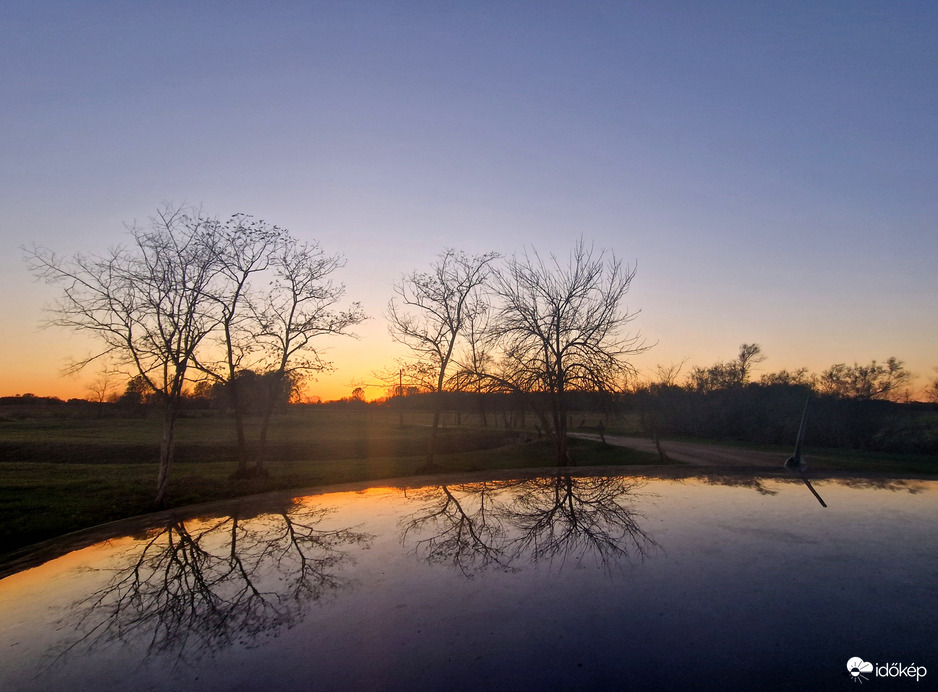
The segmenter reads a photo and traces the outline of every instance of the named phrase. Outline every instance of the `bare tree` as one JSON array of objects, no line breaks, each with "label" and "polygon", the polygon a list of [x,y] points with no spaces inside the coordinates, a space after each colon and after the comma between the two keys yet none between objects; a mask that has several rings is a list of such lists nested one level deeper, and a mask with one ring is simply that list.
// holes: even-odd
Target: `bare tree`
[{"label": "bare tree", "polygon": [[647,386],[654,389],[664,389],[677,386],[677,382],[681,372],[688,358],[684,358],[679,362],[672,362],[668,365],[656,364],[654,378]]},{"label": "bare tree", "polygon": [[740,347],[737,359],[727,362],[719,362],[706,368],[695,366],[688,375],[688,382],[693,389],[703,392],[740,387],[747,383],[754,365],[762,362],[766,359],[759,344],[747,344],[743,343]]},{"label": "bare tree", "polygon": [[567,445],[567,393],[572,390],[611,392],[618,389],[624,376],[633,370],[626,357],[643,351],[644,347],[638,336],[624,333],[624,327],[636,317],[621,305],[635,273],[606,251],[596,253],[580,239],[576,244],[565,266],[552,256],[546,262],[534,251],[510,259],[498,277],[495,290],[502,302],[495,328],[501,342],[501,351],[515,386],[541,392],[548,398],[550,432],[555,442],[558,465],[570,463]]},{"label": "bare tree", "polygon": [[903,362],[892,356],[883,365],[874,360],[868,366],[855,363],[850,367],[842,363],[833,365],[821,374],[819,381],[819,387],[822,393],[845,398],[868,399],[889,399],[900,393],[900,388],[908,384],[911,379],[911,373],[905,369]]},{"label": "bare tree", "polygon": [[252,337],[265,354],[269,391],[262,419],[258,454],[253,473],[265,476],[264,456],[271,415],[283,388],[294,385],[296,378],[330,369],[331,365],[316,348],[316,338],[328,335],[350,335],[350,329],[366,319],[359,302],[352,303],[345,311],[334,309],[345,293],[345,285],[332,282],[331,275],[345,264],[339,255],[327,255],[317,243],[288,238],[279,244],[271,259],[271,267],[275,275],[267,290],[250,301],[253,322]]},{"label": "bare tree", "polygon": [[390,332],[393,338],[407,345],[422,362],[429,364],[433,372],[434,414],[427,454],[426,467],[432,467],[436,439],[441,413],[441,393],[447,380],[447,372],[457,344],[477,304],[477,292],[491,274],[490,265],[497,255],[490,253],[470,257],[463,252],[448,249],[441,253],[429,272],[415,272],[406,276],[393,287],[396,297],[390,301],[387,311]]},{"label": "bare tree", "polygon": [[117,386],[116,379],[117,373],[106,367],[101,370],[97,376],[87,387],[88,396],[90,401],[100,404],[117,399]]},{"label": "bare tree", "polygon": [[464,345],[457,359],[458,370],[453,377],[456,383],[455,389],[472,392],[475,396],[482,425],[488,426],[485,394],[493,391],[494,382],[483,374],[491,371],[495,361],[493,352],[494,346],[492,335],[492,306],[487,300],[478,300],[470,309],[464,332]]},{"label": "bare tree", "polygon": [[740,373],[740,383],[745,384],[748,380],[754,365],[765,361],[766,357],[762,351],[761,346],[757,344],[747,344],[743,343],[740,347],[736,362]]},{"label": "bare tree", "polygon": [[166,208],[160,211],[147,228],[130,227],[130,245],[115,247],[103,256],[77,254],[65,259],[38,245],[26,250],[26,260],[32,271],[48,283],[63,287],[49,324],[89,333],[97,337],[103,347],[95,354],[71,366],[76,371],[101,358],[110,357],[135,373],[162,402],[163,418],[156,500],[158,507],[165,499],[174,455],[176,423],[189,370],[196,350],[218,324],[217,314],[208,298],[217,275],[214,229],[181,208]]},{"label": "bare tree", "polygon": [[[26,251],[27,262],[36,274],[48,282],[63,286],[63,296],[55,308],[51,324],[93,333],[104,343],[101,351],[72,367],[76,370],[99,358],[110,357],[130,370],[140,392],[152,392],[163,403],[164,421],[157,488],[157,505],[164,501],[173,458],[175,425],[189,373],[194,369],[224,385],[234,412],[238,447],[238,476],[263,475],[263,457],[271,413],[285,391],[292,391],[301,375],[329,368],[312,342],[319,335],[345,333],[365,318],[358,303],[341,312],[333,308],[344,294],[344,285],[332,283],[330,275],[344,263],[338,256],[327,256],[316,243],[299,243],[284,230],[239,213],[223,223],[187,209],[166,209],[146,228],[130,228],[133,242],[102,257],[78,254],[66,260],[39,246]],[[240,380],[253,369],[259,371],[252,381],[262,382],[266,388],[258,456],[253,470],[247,468]],[[251,284],[259,276],[270,279],[262,290]]]},{"label": "bare tree", "polygon": [[220,278],[214,291],[208,295],[219,312],[219,342],[224,359],[216,362],[201,360],[197,366],[214,381],[223,385],[226,398],[232,409],[236,434],[238,460],[234,477],[245,477],[250,475],[247,463],[246,440],[244,425],[244,403],[240,388],[241,374],[253,364],[244,361],[256,354],[257,346],[247,305],[252,289],[251,280],[269,270],[272,262],[272,257],[289,237],[285,230],[243,214],[235,214],[224,224],[209,220],[202,222],[216,226],[217,240],[214,249]]},{"label": "bare tree", "polygon": [[[930,401],[938,403],[938,377],[935,377],[927,386],[925,392],[928,399]],[[936,373],[938,373],[938,367],[934,368]]]}]

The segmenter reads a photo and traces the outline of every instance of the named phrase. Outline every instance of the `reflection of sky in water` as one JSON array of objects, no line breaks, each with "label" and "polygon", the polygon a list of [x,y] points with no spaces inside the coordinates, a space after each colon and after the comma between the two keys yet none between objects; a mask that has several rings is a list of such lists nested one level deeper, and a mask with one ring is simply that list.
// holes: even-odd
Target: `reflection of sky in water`
[{"label": "reflection of sky in water", "polygon": [[938,483],[931,481],[814,481],[829,508],[824,509],[798,479],[728,476],[684,479],[549,478],[333,493],[253,507],[243,503],[235,513],[168,523],[93,546],[0,581],[0,689],[89,688],[255,689],[618,688],[631,683],[647,688],[742,686],[823,688],[844,683],[847,659],[914,662],[938,672],[934,649],[938,562],[935,551]]}]

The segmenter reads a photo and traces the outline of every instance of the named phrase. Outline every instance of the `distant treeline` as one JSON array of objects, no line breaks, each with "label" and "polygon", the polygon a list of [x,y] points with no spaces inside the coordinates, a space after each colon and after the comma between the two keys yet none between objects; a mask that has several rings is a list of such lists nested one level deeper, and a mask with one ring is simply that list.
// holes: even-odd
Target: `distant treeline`
[{"label": "distant treeline", "polygon": [[[20,395],[0,397],[0,406],[52,406],[65,404],[67,402],[57,397],[51,397],[39,396],[29,393]],[[84,399],[70,399],[67,403],[73,403],[77,405],[82,405],[91,403]]]},{"label": "distant treeline", "polygon": [[[609,432],[619,428],[623,419],[632,423],[626,431],[663,437],[688,437],[779,445],[790,445],[796,438],[805,402],[810,398],[806,442],[810,446],[902,453],[938,454],[938,404],[841,397],[818,393],[806,385],[750,383],[735,387],[705,391],[674,385],[654,385],[623,393],[570,392],[571,429],[596,426],[601,419]],[[453,423],[470,421],[498,428],[536,427],[541,420],[536,411],[548,405],[544,394],[454,392],[442,392],[443,408],[450,412]],[[16,406],[52,406],[62,414],[119,416],[157,414],[157,406],[130,397],[104,404],[77,399],[64,402],[52,397],[0,397],[0,405],[9,410]],[[379,407],[402,411],[432,411],[435,404],[431,393],[413,393],[371,403],[355,398],[317,404],[292,404],[288,406],[311,406],[327,409],[366,410]],[[227,413],[226,401],[217,389],[213,395],[187,397],[185,409],[194,414],[210,412]]]},{"label": "distant treeline", "polygon": [[[616,430],[617,421],[627,417],[636,426],[627,431],[666,437],[690,437],[788,446],[795,441],[806,401],[810,398],[805,444],[811,446],[903,453],[938,454],[938,404],[850,398],[819,394],[807,386],[751,383],[739,387],[704,392],[674,385],[646,387],[627,393],[571,392],[569,405],[573,431],[584,424],[594,428],[601,419],[608,430]],[[443,393],[446,409],[457,414],[480,414],[490,424],[503,425],[503,421],[526,421],[520,414],[547,406],[546,395],[481,394],[466,392]],[[417,395],[388,400],[384,405],[406,409],[431,410],[433,405],[431,395]],[[367,406],[364,402],[349,400],[332,405]],[[527,425],[537,425],[539,417],[532,414],[526,418]]]},{"label": "distant treeline", "polygon": [[903,453],[938,454],[938,378],[925,391],[933,403],[909,402],[908,386],[912,378],[902,361],[892,356],[883,362],[836,364],[816,375],[803,368],[762,374],[758,381],[751,381],[754,366],[766,359],[759,344],[741,344],[737,358],[707,367],[693,367],[681,385],[676,382],[681,366],[659,367],[656,381],[633,388],[630,407],[641,415],[643,431],[653,435],[728,439],[764,444],[790,444],[796,439],[805,403],[810,400],[805,443],[814,446]]},{"label": "distant treeline", "polygon": [[644,430],[650,434],[736,440],[764,444],[791,444],[796,439],[805,402],[810,399],[805,441],[809,446],[842,448],[886,452],[938,454],[938,404],[914,402],[903,403],[876,399],[843,398],[832,395],[818,395],[805,386],[750,384],[741,387],[703,392],[672,385],[648,388],[631,395],[631,408],[641,415]]}]

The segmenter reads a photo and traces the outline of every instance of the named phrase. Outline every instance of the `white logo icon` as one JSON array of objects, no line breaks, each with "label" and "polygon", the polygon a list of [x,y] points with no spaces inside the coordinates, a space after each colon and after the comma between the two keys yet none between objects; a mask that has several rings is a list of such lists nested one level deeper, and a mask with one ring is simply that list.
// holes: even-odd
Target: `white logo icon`
[{"label": "white logo icon", "polygon": [[852,677],[854,682],[859,682],[862,684],[863,680],[868,679],[863,673],[872,673],[874,668],[872,663],[863,661],[860,657],[854,657],[849,659],[846,665],[849,672]]}]

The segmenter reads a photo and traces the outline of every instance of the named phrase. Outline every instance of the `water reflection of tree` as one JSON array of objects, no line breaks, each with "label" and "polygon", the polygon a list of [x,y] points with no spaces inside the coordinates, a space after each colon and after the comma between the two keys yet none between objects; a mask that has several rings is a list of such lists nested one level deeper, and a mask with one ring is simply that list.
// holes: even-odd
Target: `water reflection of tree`
[{"label": "water reflection of tree", "polygon": [[746,487],[754,489],[759,494],[768,496],[777,495],[778,491],[766,487],[764,478],[750,475],[739,475],[710,473],[699,476],[708,484],[735,487]]},{"label": "water reflection of tree", "polygon": [[509,514],[512,522],[521,533],[513,540],[513,555],[519,558],[528,554],[533,561],[574,558],[579,564],[589,557],[597,558],[605,568],[617,561],[635,555],[643,558],[657,543],[637,524],[640,517],[629,500],[640,484],[621,477],[574,477],[567,473],[549,477],[532,479],[518,486]]},{"label": "water reflection of tree", "polygon": [[401,542],[406,542],[411,535],[428,534],[426,538],[415,539],[415,551],[431,563],[449,563],[468,576],[478,569],[494,564],[506,566],[503,546],[505,529],[497,496],[506,483],[499,482],[482,482],[450,486],[444,485],[425,488],[407,494],[408,498],[425,504],[403,520]]},{"label": "water reflection of tree", "polygon": [[232,644],[251,646],[280,629],[291,627],[303,618],[310,604],[327,592],[349,582],[338,574],[342,565],[352,560],[345,547],[370,543],[371,536],[349,528],[327,529],[319,526],[333,510],[326,508],[309,508],[294,504],[275,513],[252,516],[230,516],[207,522],[169,521],[165,527],[148,532],[143,543],[133,546],[124,565],[115,569],[109,584],[76,604],[78,638],[63,649],[61,655],[114,642],[145,641],[147,655],[158,653],[176,655],[178,661],[193,660]]},{"label": "water reflection of tree", "polygon": [[[749,487],[764,495],[777,495],[778,491],[766,487],[765,480],[783,483],[804,483],[823,506],[827,506],[807,476],[803,472],[794,477],[786,476],[774,476],[760,477],[745,475],[719,474],[703,474],[696,476],[708,484],[738,487]],[[921,481],[913,479],[899,479],[886,476],[868,477],[863,476],[829,477],[820,476],[813,479],[821,484],[835,483],[844,486],[859,489],[888,490],[894,492],[907,492],[911,494],[918,494],[926,488]]]},{"label": "water reflection of tree", "polygon": [[[494,566],[508,569],[525,560],[546,561],[574,559],[579,564],[592,557],[605,567],[632,557],[643,557],[658,545],[640,526],[641,515],[634,509],[631,501],[642,482],[619,477],[580,477],[560,473],[534,479],[435,486],[407,492],[407,498],[422,505],[401,521],[401,541],[405,544],[412,541],[415,553],[431,563],[447,564],[470,576],[476,571]],[[762,495],[773,496],[780,493],[767,482],[795,483],[803,480],[779,475],[760,477],[749,474],[701,473],[695,469],[686,478],[714,485],[750,488]],[[825,481],[861,488],[872,488],[918,493],[925,487],[921,482],[883,478],[832,478]],[[674,483],[685,480],[670,473],[666,478]],[[822,504],[826,505],[808,481],[803,479]]]},{"label": "water reflection of tree", "polygon": [[408,497],[425,505],[402,521],[402,543],[414,538],[416,552],[429,562],[450,564],[467,575],[494,564],[506,568],[523,560],[537,561],[573,558],[579,563],[591,556],[606,567],[632,556],[644,557],[657,543],[638,525],[640,516],[632,506],[631,499],[639,484],[620,477],[576,477],[566,473],[546,477],[498,483],[480,483],[433,487],[410,493]]},{"label": "water reflection of tree", "polygon": [[858,489],[873,489],[888,490],[894,492],[907,492],[910,494],[919,494],[927,488],[924,482],[920,480],[908,479],[898,479],[886,477],[848,477],[844,478],[836,479],[836,482],[847,487]]}]

